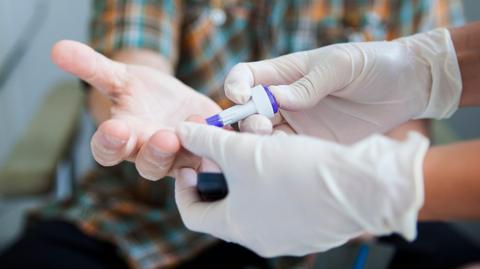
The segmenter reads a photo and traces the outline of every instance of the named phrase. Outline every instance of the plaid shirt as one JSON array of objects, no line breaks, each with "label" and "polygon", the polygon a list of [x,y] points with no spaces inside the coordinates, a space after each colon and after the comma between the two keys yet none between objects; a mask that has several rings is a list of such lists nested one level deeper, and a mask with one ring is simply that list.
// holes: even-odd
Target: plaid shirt
[{"label": "plaid shirt", "polygon": [[[92,47],[109,56],[122,49],[143,48],[154,50],[170,61],[178,78],[195,89],[220,101],[224,99],[221,90],[225,75],[236,63],[274,57],[291,52],[311,49],[338,42],[380,40],[391,39],[442,26],[463,24],[462,2],[454,0],[435,1],[421,0],[345,0],[341,1],[333,0],[254,0],[248,1],[226,0],[187,0],[183,1],[167,0],[96,0],[94,4],[91,37]],[[172,179],[152,182],[141,179],[136,173],[132,165],[125,164],[114,168],[97,170],[90,174],[74,196],[68,201],[48,205],[33,214],[33,218],[62,218],[76,223],[88,234],[109,240],[116,244],[133,268],[155,268],[172,267],[194,256],[215,242],[214,238],[185,230],[174,204]]]}]

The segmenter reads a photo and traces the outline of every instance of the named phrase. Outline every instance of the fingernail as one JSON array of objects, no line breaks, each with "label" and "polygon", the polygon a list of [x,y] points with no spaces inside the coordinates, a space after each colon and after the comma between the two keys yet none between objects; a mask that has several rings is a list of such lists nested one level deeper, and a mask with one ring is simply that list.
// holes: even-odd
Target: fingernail
[{"label": "fingernail", "polygon": [[125,140],[120,139],[116,137],[108,135],[102,133],[100,136],[101,144],[109,148],[119,148],[124,145],[127,141]]},{"label": "fingernail", "polygon": [[174,153],[166,152],[152,146],[148,146],[149,150],[153,156],[156,160],[161,160],[169,158],[174,156],[176,154]]}]

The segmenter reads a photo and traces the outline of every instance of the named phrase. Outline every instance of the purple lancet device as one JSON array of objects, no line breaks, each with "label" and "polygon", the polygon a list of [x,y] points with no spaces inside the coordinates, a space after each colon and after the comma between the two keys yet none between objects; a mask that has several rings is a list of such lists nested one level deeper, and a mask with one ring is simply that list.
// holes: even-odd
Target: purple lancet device
[{"label": "purple lancet device", "polygon": [[275,98],[267,86],[258,85],[252,88],[252,97],[247,103],[240,105],[236,105],[229,108],[225,110],[206,119],[207,124],[210,125],[221,127],[232,124],[246,118],[251,115],[256,114],[260,114],[265,116],[269,118],[273,118],[274,114],[278,112],[278,106],[277,102]]}]

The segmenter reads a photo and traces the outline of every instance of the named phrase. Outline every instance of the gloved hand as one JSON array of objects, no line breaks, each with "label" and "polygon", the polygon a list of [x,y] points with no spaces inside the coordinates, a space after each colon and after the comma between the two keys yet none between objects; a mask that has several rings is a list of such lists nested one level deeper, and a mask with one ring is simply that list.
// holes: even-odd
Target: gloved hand
[{"label": "gloved hand", "polygon": [[[277,117],[273,122],[273,126],[290,127],[293,131],[343,143],[352,143],[374,132],[385,132],[410,119],[423,118],[446,118],[453,114],[458,106],[462,89],[460,72],[455,51],[448,30],[438,29],[426,33],[398,39],[393,41],[337,44],[309,51],[295,53],[269,60],[238,64],[231,71],[225,80],[225,91],[228,98],[237,103],[245,103],[250,97],[250,89],[253,85],[262,84],[269,85],[280,106],[282,118]],[[239,124],[243,130],[254,132],[267,133],[272,130],[272,123],[264,117],[256,115]]]},{"label": "gloved hand", "polygon": [[225,176],[229,187],[229,194],[225,199],[211,203],[201,202],[196,189],[196,171],[190,168],[183,168],[176,173],[176,202],[185,225],[192,230],[211,234],[224,240],[238,243],[249,248],[263,256],[298,255],[327,250],[366,232],[376,235],[382,235],[396,232],[411,240],[415,237],[417,213],[423,202],[423,183],[422,164],[429,140],[412,132],[404,142],[395,141],[377,134],[350,146],[346,146],[302,136],[279,134],[271,136],[262,136],[244,133],[236,133],[209,126],[192,123],[182,123],[177,130],[182,145],[194,154],[210,159],[219,165]]}]

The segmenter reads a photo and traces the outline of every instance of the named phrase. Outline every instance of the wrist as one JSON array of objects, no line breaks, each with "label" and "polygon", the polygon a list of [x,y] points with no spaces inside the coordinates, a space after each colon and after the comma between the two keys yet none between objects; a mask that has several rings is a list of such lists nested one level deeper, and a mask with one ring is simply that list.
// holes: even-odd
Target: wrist
[{"label": "wrist", "polygon": [[[415,132],[411,132],[405,141],[401,142],[396,150],[396,156],[391,164],[396,166],[396,173],[388,189],[391,191],[390,196],[391,209],[390,213],[385,215],[385,219],[388,219],[388,215],[392,217],[391,224],[392,230],[400,234],[407,240],[414,240],[416,236],[416,230],[418,215],[424,203],[425,198],[423,166],[430,144],[429,140],[425,137]],[[384,171],[388,171],[388,166]]]},{"label": "wrist", "polygon": [[458,62],[461,72],[461,77],[463,88],[460,105],[463,106],[476,106],[480,105],[480,77],[478,74],[478,70],[480,70],[480,22],[474,22],[476,23],[471,23],[463,27],[449,29],[456,52]]},{"label": "wrist", "polygon": [[[384,235],[394,233],[398,233],[410,241],[416,237],[416,226],[418,213],[423,203],[424,197],[422,164],[429,146],[428,139],[412,131],[404,141],[396,141],[379,135],[371,136],[349,148],[347,152],[339,152],[339,158],[346,169],[338,169],[338,174],[331,173],[336,179],[327,181],[334,183],[336,187],[331,189],[342,190],[341,195],[335,195],[344,207],[348,216],[366,232],[377,235]],[[335,155],[329,155],[330,159],[335,160]],[[355,180],[351,180],[354,174]]]},{"label": "wrist", "polygon": [[480,150],[480,141],[473,140],[438,146],[430,148],[427,154],[423,165],[425,197],[425,201],[419,215],[420,220],[453,220],[479,218],[480,214],[478,207],[480,200],[480,185],[478,180],[480,173],[480,168],[478,165],[478,153]]}]

